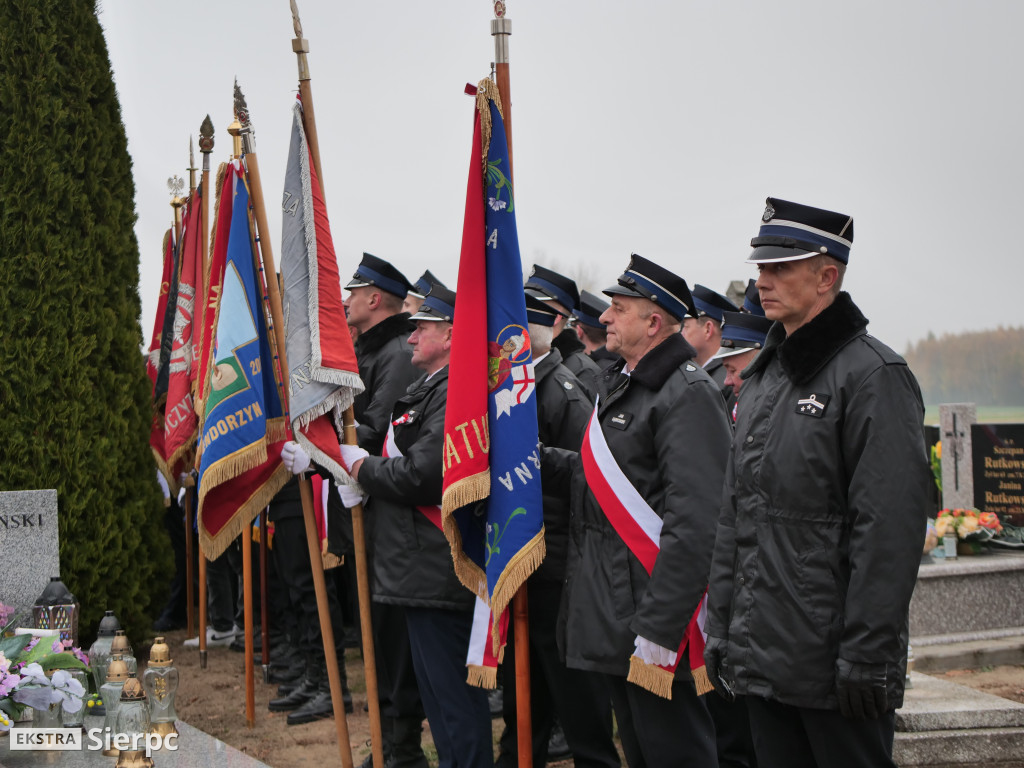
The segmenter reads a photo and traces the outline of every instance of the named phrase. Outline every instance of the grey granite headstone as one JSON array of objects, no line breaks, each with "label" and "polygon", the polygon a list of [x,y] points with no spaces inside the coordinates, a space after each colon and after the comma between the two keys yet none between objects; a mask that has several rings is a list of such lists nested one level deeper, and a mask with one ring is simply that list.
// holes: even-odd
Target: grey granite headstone
[{"label": "grey granite headstone", "polygon": [[965,509],[974,507],[974,491],[972,469],[972,451],[971,426],[977,421],[975,404],[971,403],[940,404],[940,438],[942,442],[942,503],[944,508],[953,509]]},{"label": "grey granite headstone", "polygon": [[58,503],[56,489],[44,490],[16,491],[0,492],[0,591],[0,601],[20,611],[29,611],[52,577],[60,575],[58,528]]}]

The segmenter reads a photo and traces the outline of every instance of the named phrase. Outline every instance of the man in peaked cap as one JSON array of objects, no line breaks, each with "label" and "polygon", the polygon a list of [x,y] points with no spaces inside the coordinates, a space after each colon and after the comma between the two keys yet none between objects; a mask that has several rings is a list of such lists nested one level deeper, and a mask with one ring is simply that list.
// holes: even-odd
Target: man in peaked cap
[{"label": "man in peaked cap", "polygon": [[[721,345],[715,357],[721,364],[726,373],[724,383],[731,388],[734,396],[738,397],[743,381],[740,374],[753,360],[764,345],[767,334],[773,322],[762,316],[744,312],[724,312]],[[736,405],[732,410],[733,422],[736,416]]]},{"label": "man in peaked cap", "polygon": [[709,689],[699,657],[704,642],[698,628],[731,433],[725,403],[717,386],[695,360],[695,352],[679,332],[681,323],[694,304],[684,279],[635,254],[617,284],[605,290],[612,304],[600,318],[608,330],[608,349],[623,358],[604,372],[603,393],[592,417],[579,454],[544,447],[543,482],[572,487],[572,518],[567,577],[560,621],[560,641],[568,666],[606,674],[625,755],[630,766],[657,765],[717,766],[713,722],[699,695]]},{"label": "man in peaked cap", "polygon": [[759,268],[757,285],[766,317],[774,322],[762,351],[745,372],[710,579],[705,657],[708,672],[718,691],[745,696],[759,766],[893,766],[894,710],[902,704],[907,655],[909,603],[916,580],[926,522],[930,478],[924,448],[922,399],[916,380],[901,357],[866,332],[867,320],[841,287],[853,239],[852,217],[769,197],[749,261]]},{"label": "man in peaked cap", "polygon": [[730,410],[735,401],[731,389],[725,383],[725,372],[720,361],[715,358],[721,343],[723,314],[727,311],[739,311],[737,307],[726,297],[698,283],[692,291],[695,313],[687,316],[683,321],[682,332],[684,337],[696,351],[696,360],[718,385],[727,401]]},{"label": "man in peaked cap", "polygon": [[750,279],[746,289],[742,306],[739,311],[763,317],[765,316],[764,310],[761,305],[760,298],[755,279]]},{"label": "man in peaked cap", "polygon": [[579,292],[575,283],[572,279],[539,265],[534,265],[524,287],[530,295],[548,303],[557,313],[554,329],[553,347],[559,350],[563,358],[563,364],[579,378],[589,396],[593,398],[597,394],[598,379],[601,369],[585,352],[584,347],[577,338],[575,332],[567,328],[567,323],[572,311],[579,303]]},{"label": "man in peaked cap", "polygon": [[403,304],[403,311],[407,312],[411,315],[416,313],[419,309],[432,286],[436,284],[445,287],[443,283],[439,280],[427,269],[409,290]]},{"label": "man in peaked cap", "polygon": [[[350,292],[344,303],[349,325],[358,331],[355,347],[359,371],[366,390],[354,399],[353,407],[359,446],[375,456],[381,454],[395,403],[420,374],[412,362],[412,349],[407,340],[416,327],[402,307],[411,285],[402,273],[388,262],[365,252],[352,278],[345,288]],[[427,763],[419,744],[423,712],[413,671],[403,607],[374,602],[372,620],[378,671],[385,758],[402,766],[424,767]],[[367,518],[367,533],[370,544],[370,574],[377,568],[373,551],[377,533],[374,518]],[[356,582],[348,566],[349,583]],[[354,562],[354,558],[346,558],[346,564]]]},{"label": "man in peaked cap", "polygon": [[602,369],[619,360],[619,356],[607,350],[606,345],[607,332],[604,325],[600,320],[600,316],[607,310],[610,304],[594,294],[585,290],[580,293],[579,305],[572,312],[575,319],[574,327],[577,337],[584,347],[585,351],[598,366]]},{"label": "man in peaked cap", "polygon": [[[556,640],[557,619],[562,598],[569,537],[570,508],[565,494],[545,484],[543,500],[546,557],[526,583],[528,597],[533,765],[543,766],[550,758],[549,735],[556,720],[561,724],[567,746],[577,765],[617,767],[620,763],[614,741],[609,691],[601,674],[568,668],[560,658]],[[577,451],[594,407],[577,378],[563,364],[560,352],[552,347],[553,329],[557,315],[555,308],[527,293],[525,300],[534,365],[539,436],[542,445]],[[501,672],[507,682],[503,699],[504,731],[499,742],[498,768],[518,766],[517,722],[515,681],[515,653],[505,653]],[[515,623],[509,622],[508,648],[514,647]]]},{"label": "man in peaked cap", "polygon": [[368,456],[353,463],[352,474],[370,495],[366,516],[376,522],[373,598],[376,603],[403,607],[414,669],[441,766],[490,766],[493,762],[491,720],[485,691],[466,683],[466,660],[476,597],[456,578],[450,547],[441,527],[442,457],[449,363],[456,294],[435,283],[412,320],[417,326],[409,339],[413,364],[423,373],[393,405],[383,456]]}]

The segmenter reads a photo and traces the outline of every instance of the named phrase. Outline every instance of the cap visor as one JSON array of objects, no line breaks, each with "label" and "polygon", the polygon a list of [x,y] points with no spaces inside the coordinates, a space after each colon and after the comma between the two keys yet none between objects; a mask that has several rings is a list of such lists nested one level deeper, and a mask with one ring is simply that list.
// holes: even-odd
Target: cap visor
[{"label": "cap visor", "polygon": [[753,249],[746,262],[754,264],[765,263],[775,263],[802,260],[819,254],[815,252],[807,252],[801,249],[795,249],[776,246],[761,246]]},{"label": "cap visor", "polygon": [[647,298],[640,292],[622,285],[617,284],[607,288],[602,291],[603,295],[612,296],[619,295],[632,297]]},{"label": "cap visor", "polygon": [[346,289],[350,289],[360,287],[366,287],[372,284],[370,283],[358,278],[353,278],[348,284],[343,287]]},{"label": "cap visor", "polygon": [[711,359],[719,359],[733,356],[747,352],[757,350],[753,347],[720,347],[717,353]]}]

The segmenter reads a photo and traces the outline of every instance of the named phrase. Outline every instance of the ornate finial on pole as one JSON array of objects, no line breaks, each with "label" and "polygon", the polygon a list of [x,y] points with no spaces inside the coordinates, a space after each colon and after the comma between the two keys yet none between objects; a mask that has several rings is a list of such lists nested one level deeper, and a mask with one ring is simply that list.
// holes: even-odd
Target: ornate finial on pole
[{"label": "ornate finial on pole", "polygon": [[184,204],[184,200],[180,196],[186,186],[184,180],[176,174],[167,179],[167,186],[172,198],[171,203],[172,207],[179,207]]},{"label": "ornate finial on pole", "polygon": [[500,64],[507,64],[509,60],[508,49],[508,38],[511,34],[511,20],[506,17],[506,7],[503,0],[494,0],[494,7],[495,18],[490,22],[491,33],[495,40],[495,63]]},{"label": "ornate finial on pole", "polygon": [[290,5],[292,13],[293,25],[296,37],[292,41],[292,47],[297,56],[297,61],[299,77],[300,82],[311,80],[308,63],[307,55],[309,51],[308,39],[303,38],[301,22],[299,16],[297,5],[295,0],[290,0]]},{"label": "ornate finial on pole", "polygon": [[214,148],[214,130],[212,122],[208,114],[204,119],[199,130],[199,145],[200,151],[203,155],[203,169],[204,173],[209,171],[209,157]]},{"label": "ornate finial on pole", "polygon": [[[234,82],[234,121],[228,126],[227,130],[233,138],[233,157],[241,157],[242,151],[241,133],[242,127],[239,117],[239,102],[241,94],[236,78]],[[242,108],[245,108],[244,97],[241,97]]]},{"label": "ornate finial on pole", "polygon": [[193,137],[190,134],[189,145],[189,166],[187,170],[189,171],[189,186],[190,190],[194,190],[196,187],[196,173],[199,169],[195,166],[194,149]]},{"label": "ornate finial on pole", "polygon": [[239,134],[243,147],[244,152],[248,154],[255,151],[254,140],[254,131],[252,127],[251,120],[244,95],[236,80],[234,87],[234,108],[236,120],[239,124]]}]

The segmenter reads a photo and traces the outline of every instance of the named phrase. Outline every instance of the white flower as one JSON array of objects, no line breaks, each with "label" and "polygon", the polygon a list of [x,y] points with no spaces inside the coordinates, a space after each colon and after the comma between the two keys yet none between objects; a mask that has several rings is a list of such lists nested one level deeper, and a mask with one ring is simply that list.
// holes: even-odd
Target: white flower
[{"label": "white flower", "polygon": [[490,197],[488,203],[491,208],[496,211],[499,211],[507,207],[507,203],[503,200]]},{"label": "white flower", "polygon": [[34,662],[24,666],[20,671],[20,675],[26,683],[40,685],[50,686],[49,679],[38,662]]},{"label": "white flower", "polygon": [[58,693],[63,702],[63,710],[70,713],[76,712],[82,707],[85,691],[82,684],[65,670],[58,670],[53,674],[52,681],[54,691]]}]

